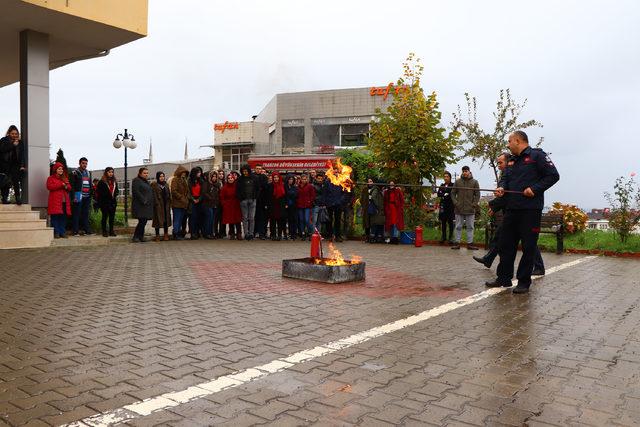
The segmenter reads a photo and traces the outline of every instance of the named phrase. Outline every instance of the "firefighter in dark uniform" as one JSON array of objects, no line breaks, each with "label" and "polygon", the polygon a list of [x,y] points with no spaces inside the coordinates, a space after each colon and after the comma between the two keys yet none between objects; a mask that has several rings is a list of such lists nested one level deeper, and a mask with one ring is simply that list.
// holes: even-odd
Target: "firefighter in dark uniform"
[{"label": "firefighter in dark uniform", "polygon": [[[502,227],[504,211],[506,207],[506,197],[501,197],[492,199],[488,203],[490,210],[490,214],[492,217],[492,221],[496,227],[494,235],[489,244],[489,250],[483,257],[473,256],[472,258],[486,267],[490,268],[493,262],[498,255],[499,251],[499,247],[500,237],[502,233]],[[545,270],[544,263],[539,248],[536,246],[532,275],[545,275]],[[505,152],[499,155],[496,161],[501,175],[503,174],[511,157],[510,153]]]},{"label": "firefighter in dark uniform", "polygon": [[[541,215],[544,204],[544,192],[559,180],[559,174],[550,158],[543,150],[529,147],[527,134],[521,131],[516,131],[509,136],[508,147],[512,154],[495,193],[496,197],[505,197],[506,203],[501,235],[499,246],[500,262],[497,269],[497,279],[486,283],[486,287],[510,287],[514,269],[514,265],[518,244],[522,244],[523,254],[520,260],[516,276],[518,283],[513,293],[527,293],[531,283],[531,278],[540,227]],[[505,193],[505,190],[518,192]]]}]

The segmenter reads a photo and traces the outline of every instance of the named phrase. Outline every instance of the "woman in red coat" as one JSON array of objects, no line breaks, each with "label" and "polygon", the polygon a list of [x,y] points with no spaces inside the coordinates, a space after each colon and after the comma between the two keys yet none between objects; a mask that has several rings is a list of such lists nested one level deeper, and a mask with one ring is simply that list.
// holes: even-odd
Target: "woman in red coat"
[{"label": "woman in red coat", "polygon": [[403,212],[404,208],[404,195],[401,189],[395,186],[394,180],[389,182],[389,188],[384,193],[385,228],[389,231],[391,238],[390,244],[399,244],[399,231],[404,228],[404,216]]},{"label": "woman in red coat", "polygon": [[242,240],[242,235],[240,225],[242,218],[240,203],[236,195],[236,181],[234,173],[230,173],[227,177],[227,181],[220,191],[219,196],[222,209],[222,222],[223,226],[229,223],[229,236],[230,240]]},{"label": "woman in red coat", "polygon": [[71,215],[71,204],[69,194],[71,187],[67,176],[64,171],[64,166],[58,162],[53,165],[54,174],[48,177],[46,185],[49,192],[48,203],[48,213],[51,217],[51,223],[54,229],[54,238],[66,238],[66,219],[67,215]]}]

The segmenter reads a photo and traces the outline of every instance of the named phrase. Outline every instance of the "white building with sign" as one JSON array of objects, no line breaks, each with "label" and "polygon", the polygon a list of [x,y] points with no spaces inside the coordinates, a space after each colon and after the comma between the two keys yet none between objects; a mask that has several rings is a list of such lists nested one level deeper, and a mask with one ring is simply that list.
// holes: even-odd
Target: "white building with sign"
[{"label": "white building with sign", "polygon": [[323,167],[327,160],[333,159],[336,149],[364,146],[370,123],[375,120],[376,110],[386,111],[395,96],[403,87],[389,86],[277,94],[271,100],[252,121],[216,123],[214,127],[214,145],[216,166],[236,170],[244,163],[263,163],[267,169],[290,170],[300,170]]}]

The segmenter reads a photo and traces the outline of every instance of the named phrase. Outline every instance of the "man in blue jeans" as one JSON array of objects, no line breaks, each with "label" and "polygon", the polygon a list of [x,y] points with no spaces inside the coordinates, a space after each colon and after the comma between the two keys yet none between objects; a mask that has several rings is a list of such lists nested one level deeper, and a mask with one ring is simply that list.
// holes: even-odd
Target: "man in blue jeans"
[{"label": "man in blue jeans", "polygon": [[91,172],[87,170],[88,162],[86,156],[79,159],[79,167],[73,171],[71,178],[71,183],[73,192],[72,207],[72,228],[74,236],[83,235],[88,235],[93,234],[89,222],[89,216],[93,190]]},{"label": "man in blue jeans", "polygon": [[237,181],[236,192],[237,190],[237,197],[240,202],[242,217],[243,231],[245,236],[245,240],[252,240],[254,237],[255,225],[256,203],[259,193],[259,182],[255,175],[252,173],[248,164],[242,166],[240,170],[241,174]]},{"label": "man in blue jeans", "polygon": [[451,192],[451,199],[454,205],[455,221],[455,241],[451,249],[460,249],[463,224],[466,224],[467,240],[467,250],[475,250],[479,249],[473,244],[475,213],[480,199],[479,184],[473,177],[468,166],[462,166],[462,175],[455,183]]}]

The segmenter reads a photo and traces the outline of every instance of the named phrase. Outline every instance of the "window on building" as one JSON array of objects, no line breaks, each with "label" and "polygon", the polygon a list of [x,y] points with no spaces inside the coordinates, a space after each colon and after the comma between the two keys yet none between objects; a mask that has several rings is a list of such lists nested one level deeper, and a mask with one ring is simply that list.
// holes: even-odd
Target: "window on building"
[{"label": "window on building", "polygon": [[369,133],[369,124],[350,124],[346,125],[341,125],[341,131],[340,146],[346,146],[351,147],[358,146],[362,146],[366,145],[365,139]]},{"label": "window on building", "polygon": [[340,137],[340,125],[316,125],[312,127],[313,131],[313,149],[314,153],[319,153],[334,152],[334,146],[340,145],[339,139]]},{"label": "window on building", "polygon": [[236,147],[232,148],[230,147],[228,148],[222,148],[222,156],[223,168],[231,170],[239,170],[242,165],[248,163],[248,159],[252,152],[252,147]]},{"label": "window on building", "polygon": [[282,154],[304,154],[304,127],[282,127]]}]

